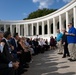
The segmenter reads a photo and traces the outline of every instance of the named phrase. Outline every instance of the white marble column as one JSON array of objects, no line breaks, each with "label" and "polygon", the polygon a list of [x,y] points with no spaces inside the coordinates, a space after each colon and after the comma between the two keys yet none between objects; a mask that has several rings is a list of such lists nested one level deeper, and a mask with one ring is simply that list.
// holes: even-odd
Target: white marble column
[{"label": "white marble column", "polygon": [[7,31],[6,26],[4,23],[4,32]]},{"label": "white marble column", "polygon": [[68,32],[68,28],[69,20],[69,15],[67,10],[66,15],[66,29]]},{"label": "white marble column", "polygon": [[32,37],[33,35],[33,22],[32,24]]},{"label": "white marble column", "polygon": [[11,23],[10,28],[11,35],[13,35],[12,25]]},{"label": "white marble column", "polygon": [[21,33],[20,29],[20,25],[18,25],[18,33],[20,37],[20,31]]},{"label": "white marble column", "polygon": [[23,36],[24,36],[24,25],[22,25],[24,24],[20,25],[20,35]]},{"label": "white marble column", "polygon": [[49,30],[50,27],[49,20],[47,20],[47,28],[48,32],[47,30],[49,36],[50,33],[50,28]]},{"label": "white marble column", "polygon": [[12,35],[14,35],[14,30],[15,32],[14,28],[15,30],[15,25],[12,25],[12,28],[10,30],[12,29]]},{"label": "white marble column", "polygon": [[16,24],[16,33],[18,33],[18,27],[17,29],[18,26]]},{"label": "white marble column", "polygon": [[63,26],[62,23],[62,17],[63,16],[59,15],[59,28],[61,33],[62,31]]},{"label": "white marble column", "polygon": [[44,35],[44,21],[42,21],[42,35]]},{"label": "white marble column", "polygon": [[76,7],[73,8],[73,12],[74,22],[74,26],[76,29]]},{"label": "white marble column", "polygon": [[37,30],[36,33],[37,31],[36,35],[39,35],[39,23],[37,21]]},{"label": "white marble column", "polygon": [[26,23],[25,25],[24,23],[24,37],[26,37],[27,33]]},{"label": "white marble column", "polygon": [[53,34],[55,35],[57,32],[57,27],[56,22],[54,17],[53,20]]},{"label": "white marble column", "polygon": [[26,24],[26,36],[28,36],[28,24]]},{"label": "white marble column", "polygon": [[20,37],[20,25],[18,23],[16,26],[16,34],[17,32]]}]

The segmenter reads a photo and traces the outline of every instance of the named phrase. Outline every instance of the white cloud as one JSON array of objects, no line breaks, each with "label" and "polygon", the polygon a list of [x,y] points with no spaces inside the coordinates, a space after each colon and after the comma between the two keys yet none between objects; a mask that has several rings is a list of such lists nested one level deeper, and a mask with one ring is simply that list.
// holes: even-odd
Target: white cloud
[{"label": "white cloud", "polygon": [[[33,0],[33,3],[39,3],[39,6],[38,6],[40,9],[45,8],[47,8],[51,5],[56,1],[57,2],[61,1],[59,0]],[[66,3],[72,1],[70,0],[64,0],[62,1]]]},{"label": "white cloud", "polygon": [[33,0],[34,3],[38,3],[37,2],[39,3],[39,7],[40,9],[44,8],[48,8],[49,6],[53,4],[53,0]]},{"label": "white cloud", "polygon": [[70,0],[63,0],[65,3],[72,1]]},{"label": "white cloud", "polygon": [[27,13],[23,13],[24,16],[27,16]]}]

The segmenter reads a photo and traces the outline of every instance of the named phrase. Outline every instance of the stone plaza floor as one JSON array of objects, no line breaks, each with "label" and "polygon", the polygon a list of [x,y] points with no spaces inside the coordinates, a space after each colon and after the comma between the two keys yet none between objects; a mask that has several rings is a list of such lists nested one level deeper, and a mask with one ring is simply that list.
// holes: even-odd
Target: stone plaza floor
[{"label": "stone plaza floor", "polygon": [[33,57],[33,62],[29,64],[30,66],[30,68],[28,68],[28,71],[21,75],[76,75],[76,61],[72,62],[71,63],[68,59],[67,61],[68,57],[66,58],[62,58],[62,55],[58,55],[57,52],[57,50],[49,50],[51,51],[47,51],[43,54],[41,54],[34,56]]}]

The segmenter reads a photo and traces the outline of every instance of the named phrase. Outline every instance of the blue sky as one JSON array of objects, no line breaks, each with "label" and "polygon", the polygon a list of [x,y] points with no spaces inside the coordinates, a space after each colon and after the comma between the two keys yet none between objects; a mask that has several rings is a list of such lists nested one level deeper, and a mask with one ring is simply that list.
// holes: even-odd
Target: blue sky
[{"label": "blue sky", "polygon": [[32,12],[38,10],[36,9],[49,8],[52,9],[50,8],[57,9],[58,9],[65,5],[72,0],[0,0],[0,19],[3,20],[21,20],[26,17],[28,16],[28,14]]}]

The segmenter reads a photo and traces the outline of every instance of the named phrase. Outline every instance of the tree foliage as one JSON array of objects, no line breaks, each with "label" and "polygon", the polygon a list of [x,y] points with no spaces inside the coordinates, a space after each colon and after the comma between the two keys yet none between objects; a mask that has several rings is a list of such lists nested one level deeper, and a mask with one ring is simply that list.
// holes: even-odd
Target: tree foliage
[{"label": "tree foliage", "polygon": [[23,19],[24,20],[28,19],[32,19],[44,16],[49,14],[57,10],[58,9],[52,9],[42,8],[44,9],[39,9],[29,14],[28,17]]}]

